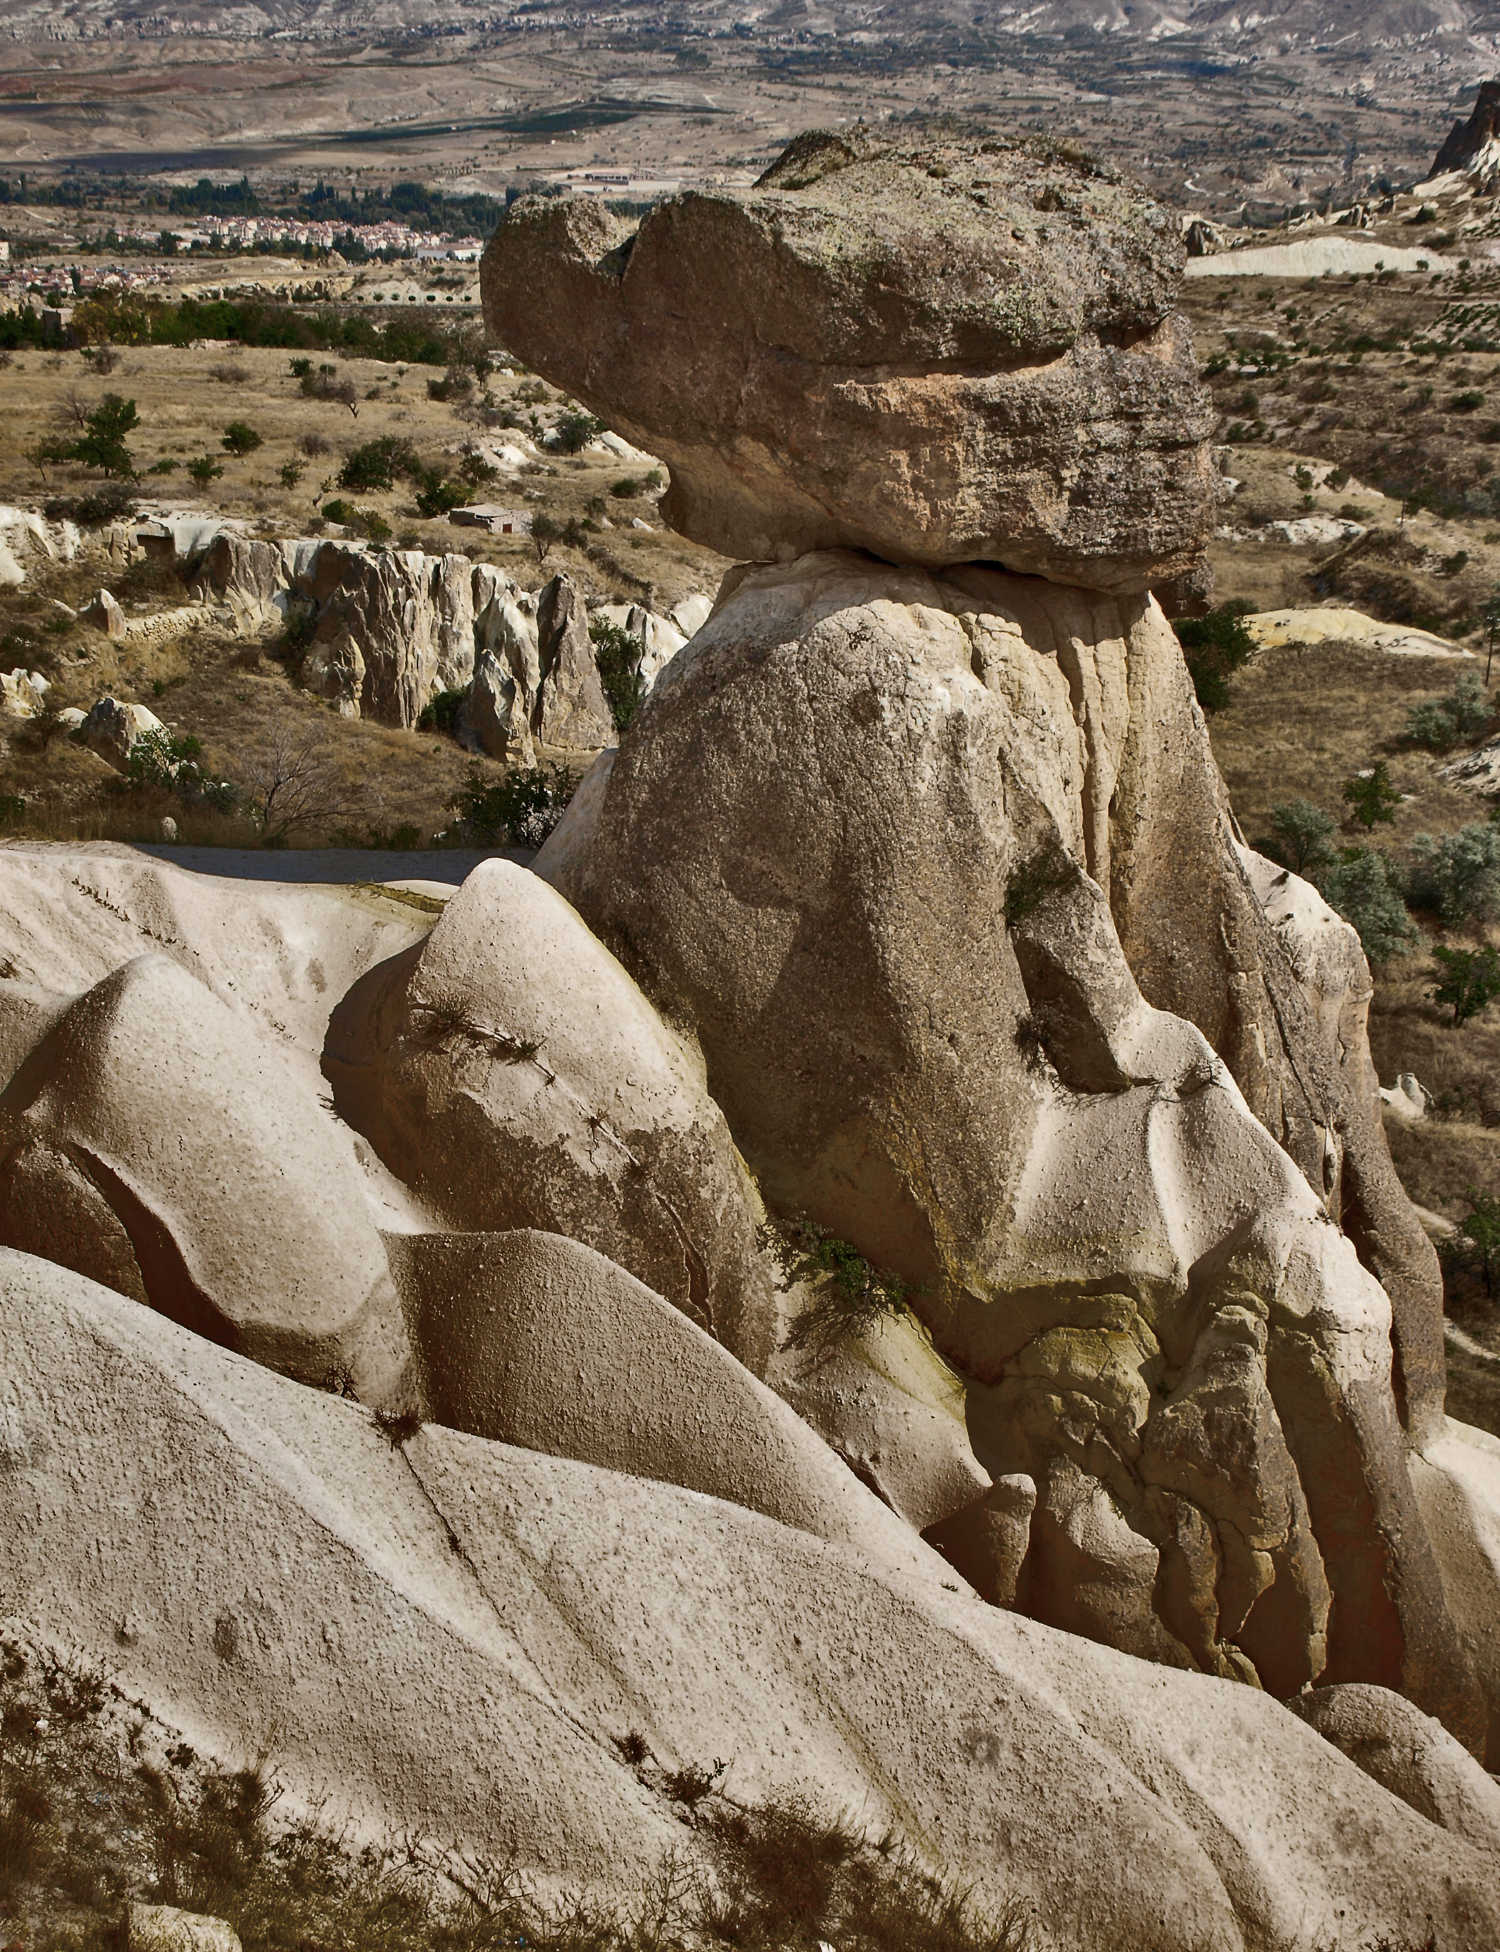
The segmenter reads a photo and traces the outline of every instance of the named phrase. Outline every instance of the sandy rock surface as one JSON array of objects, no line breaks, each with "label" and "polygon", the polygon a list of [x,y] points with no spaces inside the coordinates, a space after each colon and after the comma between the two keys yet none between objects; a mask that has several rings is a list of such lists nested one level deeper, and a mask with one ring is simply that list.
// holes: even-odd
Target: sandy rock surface
[{"label": "sandy rock surface", "polygon": [[859,1482],[788,1405],[678,1310],[595,1250],[554,1234],[522,1231],[411,1236],[398,1243],[397,1274],[405,1295],[412,1341],[421,1351],[422,1393],[434,1421],[484,1437],[698,1490],[861,1552],[871,1562],[931,1582],[943,1569],[900,1518]]},{"label": "sandy rock surface", "polygon": [[374,1213],[349,1136],[324,1112],[297,1065],[165,954],[148,952],[122,965],[67,1008],[12,1076],[0,1099],[0,1240],[80,1270],[211,1338],[312,1384],[344,1371],[353,1390],[367,1401],[400,1401],[410,1354]]},{"label": "sandy rock surface", "polygon": [[391,960],[352,988],[333,1015],[324,1064],[341,1116],[367,1137],[387,1166],[452,1227],[488,1231],[528,1227],[567,1234],[617,1261],[760,1372],[771,1349],[770,1290],[754,1244],[756,1196],[697,1063],[618,963],[547,883],[512,863],[495,860],[472,873],[423,945]]},{"label": "sandy rock surface", "polygon": [[1292,1710],[1379,1783],[1429,1820],[1491,1852],[1500,1853],[1500,1785],[1438,1724],[1391,1691],[1360,1683],[1311,1690],[1287,1703]]},{"label": "sandy rock surface", "polygon": [[1260,1692],[1144,1664],[950,1593],[874,1571],[861,1556],[715,1499],[429,1427],[394,1447],[360,1407],[293,1384],[55,1266],[0,1251],[1,1427],[11,1493],[0,1529],[0,1580],[209,1754],[268,1744],[291,1797],[362,1838],[397,1832],[490,1847],[495,1755],[506,1756],[506,1831],[546,1889],[584,1881],[625,1893],[673,1847],[694,1847],[650,1773],[625,1766],[615,1742],[637,1729],[665,1768],[725,1760],[724,1794],[745,1802],[806,1788],[877,1835],[889,1822],[989,1903],[1019,1895],[1063,1942],[1224,1952],[1276,1942],[1297,1952],[1380,1936],[1475,1952],[1500,1936],[1495,1855],[1421,1817]]},{"label": "sandy rock surface", "polygon": [[[374,887],[280,884],[265,874],[298,858],[259,850],[234,873],[193,872],[143,850],[107,842],[68,845],[9,841],[0,844],[0,994],[9,999],[11,984],[69,1001],[144,953],[166,955],[267,1040],[296,1059],[313,1087],[331,1010],[361,974],[427,936],[435,916]],[[330,857],[350,879],[360,865],[412,868],[423,856],[346,855]],[[214,850],[204,866],[235,865],[228,850]],[[11,1018],[8,1006],[0,1011],[0,1027]],[[451,856],[468,867],[476,856]]]},{"label": "sandy rock surface", "polygon": [[888,560],[934,565],[983,559],[1058,581],[1135,591],[1191,571],[1212,533],[1215,508],[1209,413],[1184,323],[1172,310],[1184,251],[1176,220],[1100,173],[1006,143],[888,145],[861,132],[801,137],[748,194],[696,193],[666,200],[635,228],[590,197],[521,199],[495,234],[481,269],[488,324],[510,349],[671,466],[663,516],[680,532],[736,558],[785,559],[833,545],[864,548]]},{"label": "sandy rock surface", "polygon": [[[1337,1088],[1316,1018],[1233,851],[1202,726],[1159,613],[970,569],[934,580],[831,554],[745,574],[691,646],[674,659],[600,784],[537,859],[668,1017],[696,1032],[712,1087],[773,1208],[807,1214],[913,1285],[912,1305],[965,1384],[967,1436],[984,1471],[1036,1483],[1022,1610],[1154,1659],[1249,1677],[1284,1695],[1319,1677],[1396,1686],[1479,1745],[1485,1719],[1414,1498],[1391,1383],[1391,1305],[1324,1205],[1349,1156],[1327,1153]],[[1231,1073],[1257,1006],[1271,1032],[1253,1039],[1258,1121]],[[1317,1124],[1286,1084],[1321,1067],[1326,1098]],[[1317,1136],[1310,1184],[1275,1139],[1298,1146],[1297,1120]],[[1299,1029],[1284,1072],[1270,1071],[1281,1022]],[[1183,920],[1184,876],[1199,888],[1203,914]],[[1235,1000],[1239,1022],[1211,1022],[1214,997]],[[1228,1063],[1196,1027],[1207,1019],[1228,1049]]]},{"label": "sandy rock surface", "polygon": [[989,1475],[977,1462],[966,1430],[964,1383],[942,1360],[910,1314],[885,1319],[833,1349],[781,1349],[768,1370],[768,1379],[808,1424],[822,1436],[852,1472],[920,1533],[972,1505],[990,1489]]},{"label": "sandy rock surface", "polygon": [[1412,1479],[1441,1570],[1448,1607],[1479,1678],[1489,1710],[1490,1734],[1482,1759],[1489,1770],[1500,1774],[1500,1439],[1447,1418],[1442,1433],[1428,1440],[1410,1463]]}]

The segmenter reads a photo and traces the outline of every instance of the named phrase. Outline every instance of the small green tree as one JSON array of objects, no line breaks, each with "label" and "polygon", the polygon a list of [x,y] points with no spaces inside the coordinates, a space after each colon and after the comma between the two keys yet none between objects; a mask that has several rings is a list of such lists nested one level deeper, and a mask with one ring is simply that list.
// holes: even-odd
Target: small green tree
[{"label": "small green tree", "polygon": [[190,476],[197,485],[205,487],[224,472],[223,467],[207,454],[195,458],[187,463],[187,470]]},{"label": "small green tree", "polygon": [[605,430],[603,422],[578,408],[562,413],[556,424],[557,446],[566,454],[576,454]]},{"label": "small green tree", "polygon": [[1436,913],[1446,927],[1459,928],[1488,920],[1500,911],[1500,827],[1488,822],[1475,822],[1445,836],[1418,835],[1412,843],[1413,860],[1407,889],[1413,906]]},{"label": "small green tree", "polygon": [[1275,804],[1269,812],[1275,839],[1265,844],[1265,852],[1298,874],[1317,881],[1323,870],[1334,858],[1332,841],[1337,828],[1336,820],[1315,804],[1300,796],[1289,801]]},{"label": "small green tree", "polygon": [[1377,823],[1391,824],[1403,795],[1390,779],[1388,763],[1380,759],[1368,770],[1344,781],[1341,789],[1344,800],[1350,805],[1352,814],[1370,832]]},{"label": "small green tree", "polygon": [[1475,1267],[1481,1276],[1487,1293],[1494,1295],[1496,1274],[1500,1271],[1500,1198],[1480,1192],[1472,1184],[1465,1190],[1470,1210],[1458,1224],[1456,1236],[1450,1237],[1446,1258]]},{"label": "small green tree", "polygon": [[136,471],[125,437],[139,425],[136,403],[109,392],[84,420],[84,431],[76,442],[50,448],[48,458],[55,460],[71,460],[99,469],[107,476],[136,479]]},{"label": "small green tree", "polygon": [[202,754],[201,742],[190,735],[179,735],[164,727],[143,732],[132,742],[126,761],[126,780],[130,786],[140,788],[175,788],[182,768],[187,765],[197,766]]},{"label": "small green tree", "polygon": [[392,488],[398,475],[410,472],[414,464],[410,442],[396,436],[385,436],[364,444],[350,452],[336,477],[339,488],[358,493],[387,491]]},{"label": "small green tree", "polygon": [[1174,626],[1200,706],[1207,713],[1224,709],[1230,702],[1229,679],[1253,653],[1257,645],[1242,620],[1253,608],[1248,602],[1236,599],[1199,618],[1181,619]]},{"label": "small green tree", "polygon": [[279,478],[283,487],[290,491],[296,489],[306,472],[306,464],[298,458],[292,458],[282,464],[278,471]]},{"label": "small green tree", "polygon": [[469,497],[463,486],[445,477],[440,467],[418,468],[413,476],[416,487],[416,503],[419,514],[426,519],[435,519],[464,504]]},{"label": "small green tree", "polygon": [[563,528],[547,510],[538,509],[531,516],[529,527],[530,538],[539,566],[544,564],[553,547],[563,538]]},{"label": "small green tree", "polygon": [[246,422],[237,419],[226,427],[223,434],[221,444],[226,451],[237,457],[243,458],[263,445],[263,437]]},{"label": "small green tree", "polygon": [[1429,993],[1431,1000],[1451,1006],[1455,1027],[1481,1013],[1500,992],[1500,958],[1492,945],[1476,950],[1435,947],[1432,953],[1439,965],[1439,980]]},{"label": "small green tree", "polygon": [[1402,897],[1400,871],[1387,855],[1377,850],[1353,848],[1344,851],[1323,871],[1319,884],[1324,898],[1345,921],[1355,928],[1370,964],[1383,966],[1412,942],[1417,934]]},{"label": "small green tree", "polygon": [[626,730],[645,695],[645,684],[640,669],[645,647],[643,638],[635,637],[623,627],[601,620],[590,624],[590,636],[603,690],[609,702],[615,728],[621,732]]}]

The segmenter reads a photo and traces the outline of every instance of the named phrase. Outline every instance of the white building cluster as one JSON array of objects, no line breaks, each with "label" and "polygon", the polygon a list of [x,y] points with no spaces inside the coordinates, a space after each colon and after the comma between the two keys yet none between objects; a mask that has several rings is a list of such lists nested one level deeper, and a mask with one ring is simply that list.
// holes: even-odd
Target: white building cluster
[{"label": "white building cluster", "polygon": [[388,249],[400,255],[473,260],[483,250],[483,240],[477,237],[453,238],[417,230],[393,220],[367,225],[270,217],[243,216],[239,217],[211,217],[175,223],[170,216],[121,235],[128,241],[144,241],[154,244],[164,229],[178,238],[181,250],[197,244],[222,248],[228,245],[261,249],[311,246],[331,251],[338,241],[351,237],[372,254]]}]

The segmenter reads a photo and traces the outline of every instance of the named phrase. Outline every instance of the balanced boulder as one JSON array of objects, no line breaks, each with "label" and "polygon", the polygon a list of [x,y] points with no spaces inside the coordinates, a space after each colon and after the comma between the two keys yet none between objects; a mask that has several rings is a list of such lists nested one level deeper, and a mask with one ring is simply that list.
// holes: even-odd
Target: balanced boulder
[{"label": "balanced boulder", "polygon": [[663,516],[682,533],[736,558],[785,559],[845,544],[893,561],[937,565],[982,559],[1059,581],[1127,592],[1185,575],[1199,562],[1214,524],[1212,410],[1198,379],[1186,324],[1173,310],[1184,251],[1177,219],[1090,164],[1010,143],[891,142],[861,130],[800,137],[746,195],[714,191],[667,198],[636,226],[585,196],[519,199],[487,247],[482,274],[487,323],[509,349],[671,465]]},{"label": "balanced boulder", "polygon": [[594,1247],[678,1307],[759,1373],[769,1356],[772,1336],[770,1286],[755,1244],[755,1192],[695,1061],[626,972],[547,883],[511,862],[493,859],[473,870],[427,939],[354,985],[332,1016],[324,1064],[340,1113],[448,1227],[495,1232],[527,1227],[562,1234]]}]

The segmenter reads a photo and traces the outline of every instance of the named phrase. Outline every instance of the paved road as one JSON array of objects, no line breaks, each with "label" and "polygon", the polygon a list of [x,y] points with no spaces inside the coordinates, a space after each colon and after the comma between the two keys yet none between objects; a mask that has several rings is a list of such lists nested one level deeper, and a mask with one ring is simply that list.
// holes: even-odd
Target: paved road
[{"label": "paved road", "polygon": [[423,881],[458,886],[481,861],[501,857],[529,867],[533,853],[522,849],[439,849],[406,851],[363,849],[238,849],[139,843],[137,850],[183,869],[214,877],[297,883],[339,884]]}]

